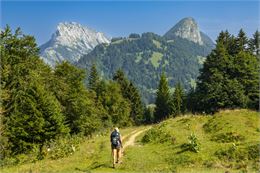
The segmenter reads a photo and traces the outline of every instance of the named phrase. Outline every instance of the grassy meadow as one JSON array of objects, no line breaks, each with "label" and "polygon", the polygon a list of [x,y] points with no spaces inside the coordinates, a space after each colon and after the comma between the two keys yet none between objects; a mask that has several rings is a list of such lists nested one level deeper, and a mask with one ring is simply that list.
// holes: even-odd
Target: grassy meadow
[{"label": "grassy meadow", "polygon": [[[109,138],[109,132],[104,135],[96,135],[91,139],[87,139],[83,141],[74,153],[68,157],[55,160],[47,159],[33,163],[22,164],[18,165],[1,168],[1,172],[6,173],[22,173],[33,172],[37,173],[44,172],[62,172],[66,173],[77,172],[163,172],[183,172],[222,173],[227,172],[231,173],[240,172],[257,172],[259,169],[259,162],[260,126],[259,128],[260,118],[257,112],[246,110],[226,110],[218,113],[213,116],[209,115],[186,115],[175,118],[171,118],[158,124],[154,125],[148,130],[137,137],[135,141],[135,145],[124,148],[123,163],[119,165],[113,170]],[[124,137],[124,142],[128,140],[132,134],[147,127],[142,125],[141,127],[133,127],[122,129],[121,133]]]}]

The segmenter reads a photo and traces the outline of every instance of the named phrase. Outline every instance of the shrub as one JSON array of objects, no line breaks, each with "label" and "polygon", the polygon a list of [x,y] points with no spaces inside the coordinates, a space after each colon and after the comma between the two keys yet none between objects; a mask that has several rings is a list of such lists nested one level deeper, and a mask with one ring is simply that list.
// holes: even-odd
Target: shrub
[{"label": "shrub", "polygon": [[41,153],[43,158],[47,158],[56,159],[60,158],[65,157],[74,153],[78,148],[80,143],[82,142],[83,138],[78,136],[71,136],[73,137],[59,138],[55,140],[52,140],[45,144],[42,149]]},{"label": "shrub", "polygon": [[237,146],[234,142],[229,148],[225,149],[221,149],[215,152],[215,154],[219,159],[227,161],[236,161],[247,160],[248,156],[247,155],[247,151],[245,149],[239,148]]},{"label": "shrub", "polygon": [[169,133],[164,131],[160,128],[153,128],[149,130],[148,130],[144,136],[143,137],[141,141],[143,142],[141,143],[164,143],[168,142],[173,143],[175,142],[175,138],[170,135]]},{"label": "shrub", "polygon": [[248,158],[251,160],[257,160],[257,158],[260,162],[260,144],[254,144],[256,145],[252,145],[248,147]]},{"label": "shrub", "polygon": [[232,142],[236,142],[245,140],[245,137],[241,135],[236,132],[229,132],[227,133],[221,133],[214,136],[213,136],[211,140],[213,141],[225,143]]},{"label": "shrub", "polygon": [[193,132],[188,138],[189,142],[188,140],[188,143],[186,143],[182,145],[181,144],[182,151],[191,151],[197,153],[198,153],[200,149],[200,145],[196,136]]}]

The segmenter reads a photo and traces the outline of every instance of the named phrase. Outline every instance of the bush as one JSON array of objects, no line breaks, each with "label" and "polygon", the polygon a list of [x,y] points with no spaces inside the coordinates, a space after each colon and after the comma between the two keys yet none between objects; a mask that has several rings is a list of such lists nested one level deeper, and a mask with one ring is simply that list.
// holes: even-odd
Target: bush
[{"label": "bush", "polygon": [[247,152],[245,149],[239,148],[237,146],[234,142],[229,148],[225,149],[221,149],[215,152],[215,154],[219,159],[227,161],[236,161],[247,160],[248,157]]},{"label": "bush", "polygon": [[258,160],[260,164],[260,144],[254,144],[256,145],[252,145],[247,148],[248,150],[248,158],[251,160]]},{"label": "bush", "polygon": [[25,153],[12,156],[6,157],[2,159],[0,159],[0,165],[1,167],[6,166],[10,166],[19,164],[30,163],[34,162],[38,160],[40,155],[40,150],[38,145],[34,145],[31,151],[28,151]]},{"label": "bush", "polygon": [[79,144],[82,142],[83,138],[78,136],[74,136],[72,137],[60,138],[55,140],[51,140],[51,141],[47,143],[43,146],[41,154],[43,158],[47,158],[56,159],[65,157],[72,154],[77,150],[78,150]]},{"label": "bush", "polygon": [[144,136],[143,137],[141,141],[143,142],[141,143],[166,143],[168,142],[173,143],[175,142],[175,138],[169,134],[170,133],[164,131],[160,128],[153,128],[149,130],[148,130]]},{"label": "bush", "polygon": [[245,138],[245,137],[241,135],[236,132],[230,132],[226,133],[221,133],[214,136],[213,136],[211,140],[213,141],[220,142],[224,143],[233,142],[243,141]]},{"label": "bush", "polygon": [[191,151],[197,153],[198,153],[200,149],[200,145],[196,136],[193,132],[188,138],[189,142],[184,144],[181,146],[183,152],[184,151]]}]

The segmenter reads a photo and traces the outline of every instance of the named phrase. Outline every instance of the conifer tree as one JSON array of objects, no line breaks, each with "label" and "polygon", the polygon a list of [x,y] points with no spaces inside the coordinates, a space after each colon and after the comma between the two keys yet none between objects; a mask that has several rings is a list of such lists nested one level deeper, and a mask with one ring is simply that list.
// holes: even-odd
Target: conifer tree
[{"label": "conifer tree", "polygon": [[243,29],[240,29],[239,33],[238,34],[236,42],[237,40],[237,44],[238,52],[241,51],[246,51],[248,42],[248,39],[245,32],[244,33]]},{"label": "conifer tree", "polygon": [[136,124],[141,124],[143,120],[143,115],[144,111],[143,106],[141,99],[141,97],[138,90],[133,84],[134,83],[130,82],[129,87],[130,93],[130,97],[128,99],[130,100],[131,104],[131,116]]},{"label": "conifer tree", "polygon": [[128,81],[128,80],[125,76],[123,71],[122,70],[118,70],[115,74],[113,78],[113,80],[117,82],[120,86],[123,97],[129,100],[131,105],[131,116],[133,120],[136,124],[140,124],[142,120],[143,114],[143,107],[140,94],[139,94],[138,90],[134,85],[132,82]]},{"label": "conifer tree", "polygon": [[185,110],[184,99],[184,91],[180,83],[177,83],[176,88],[175,86],[175,90],[172,97],[173,97],[173,102],[175,109],[175,110],[174,114],[177,115],[183,114]]},{"label": "conifer tree", "polygon": [[249,48],[252,53],[258,56],[259,59],[260,51],[260,47],[259,49],[260,43],[260,35],[258,30],[253,34],[253,38],[250,39],[249,44]]},{"label": "conifer tree", "polygon": [[82,133],[84,135],[89,135],[101,126],[101,122],[100,117],[98,112],[99,108],[97,106],[94,102],[94,98],[87,90],[84,85],[85,72],[83,70],[79,69],[72,65],[67,62],[63,62],[55,67],[55,75],[58,80],[53,82],[54,87],[53,88],[55,94],[58,99],[64,108],[62,113],[66,116],[66,120],[71,130],[72,134]]},{"label": "conifer tree", "polygon": [[88,82],[89,89],[97,93],[98,87],[100,81],[98,72],[97,71],[96,66],[94,63],[91,68],[89,78],[88,80],[89,84]]},{"label": "conifer tree", "polygon": [[43,143],[58,136],[67,134],[69,129],[66,127],[64,117],[61,112],[61,106],[57,100],[49,90],[45,82],[46,77],[43,74],[50,76],[50,68],[46,65],[40,59],[38,55],[38,49],[34,37],[23,35],[18,28],[13,35],[9,27],[8,27],[1,34],[1,60],[1,72],[5,72],[1,81],[1,87],[8,92],[8,97],[1,103],[5,111],[3,114],[3,119],[5,126],[5,131],[2,133],[8,138],[9,144],[9,148],[12,154],[17,154],[26,152],[43,145]]},{"label": "conifer tree", "polygon": [[170,96],[168,82],[165,74],[164,71],[161,75],[160,81],[159,84],[156,95],[156,99],[155,104],[156,104],[155,113],[155,121],[160,121],[168,117],[169,117],[170,111],[169,103],[170,99]]}]

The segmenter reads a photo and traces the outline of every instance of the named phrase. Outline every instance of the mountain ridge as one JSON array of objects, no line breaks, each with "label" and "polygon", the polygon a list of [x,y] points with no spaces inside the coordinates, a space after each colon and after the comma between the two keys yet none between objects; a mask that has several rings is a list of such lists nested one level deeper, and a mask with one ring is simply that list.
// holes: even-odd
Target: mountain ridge
[{"label": "mountain ridge", "polygon": [[169,38],[155,34],[151,32],[144,33],[140,35],[132,33],[127,37],[114,38],[109,45],[105,44],[101,44],[95,47],[90,53],[83,56],[76,64],[79,67],[88,70],[90,69],[93,63],[95,63],[102,77],[106,79],[111,79],[116,70],[121,69],[125,72],[126,76],[140,89],[143,100],[146,104],[154,102],[157,85],[160,78],[160,74],[165,70],[170,86],[173,87],[179,82],[183,85],[186,90],[196,87],[196,83],[195,81],[206,57],[213,48],[214,44],[208,36],[200,31],[195,31],[199,33],[203,44],[199,44],[187,38],[175,35],[173,37]]}]

